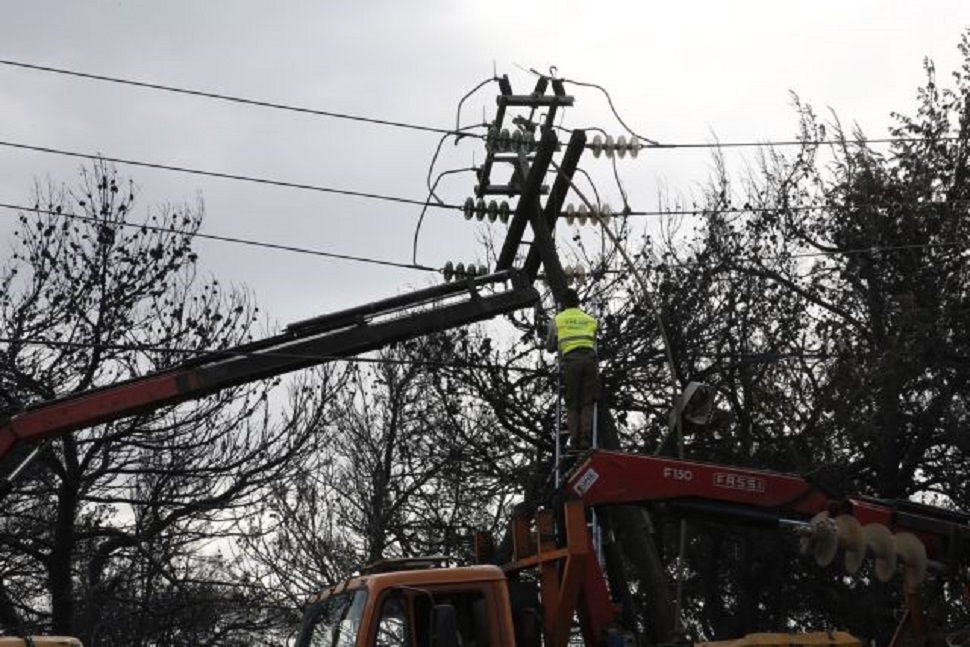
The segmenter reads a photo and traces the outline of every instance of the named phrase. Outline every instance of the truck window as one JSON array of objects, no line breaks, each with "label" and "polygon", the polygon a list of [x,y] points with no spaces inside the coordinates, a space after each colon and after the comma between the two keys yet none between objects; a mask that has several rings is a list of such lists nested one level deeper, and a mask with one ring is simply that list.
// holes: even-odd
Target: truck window
[{"label": "truck window", "polygon": [[310,606],[305,613],[302,627],[295,647],[353,647],[356,643],[361,617],[367,598],[366,589],[359,589],[330,596]]},{"label": "truck window", "polygon": [[491,643],[488,622],[486,601],[482,591],[472,590],[459,592],[435,593],[434,598],[436,604],[445,604],[452,605],[455,609],[459,635],[458,637],[461,647],[490,647]]},{"label": "truck window", "polygon": [[492,647],[488,623],[486,600],[483,592],[475,590],[461,591],[422,591],[415,589],[390,595],[383,600],[377,621],[374,647],[432,647],[432,605],[446,604],[454,607],[458,628],[457,640],[460,647]]},{"label": "truck window", "polygon": [[376,647],[410,647],[411,643],[410,637],[411,627],[408,615],[406,600],[402,597],[394,596],[385,599],[382,605],[377,627],[376,638]]}]

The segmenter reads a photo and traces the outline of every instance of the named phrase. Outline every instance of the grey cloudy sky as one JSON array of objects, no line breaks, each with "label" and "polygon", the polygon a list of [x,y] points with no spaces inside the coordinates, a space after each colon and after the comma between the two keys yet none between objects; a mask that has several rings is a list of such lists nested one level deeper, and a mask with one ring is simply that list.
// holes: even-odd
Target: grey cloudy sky
[{"label": "grey cloudy sky", "polygon": [[[896,1],[889,0],[586,2],[564,0],[467,2],[453,0],[322,2],[227,0],[107,1],[6,0],[0,4],[0,58],[325,110],[442,127],[453,126],[458,98],[495,70],[509,74],[516,91],[529,91],[535,80],[522,68],[557,69],[561,76],[606,86],[625,121],[638,132],[664,142],[791,139],[797,126],[788,93],[792,89],[820,109],[834,108],[845,122],[857,122],[872,136],[884,136],[891,110],[911,110],[925,57],[933,58],[941,77],[958,65],[956,44],[970,21],[970,4],[964,0]],[[424,199],[426,171],[437,135],[232,104],[0,65],[0,141],[102,154],[106,156],[419,199]],[[205,198],[207,232],[408,263],[418,207],[155,170],[119,167],[141,186],[141,207]],[[424,273],[216,243],[199,244],[205,267],[224,281],[249,285],[271,318],[283,323],[386,296],[434,278]],[[693,191],[710,169],[709,151],[655,151],[619,165],[634,209],[656,209],[658,185],[675,194]],[[35,178],[74,182],[81,160],[0,146],[0,202],[26,205]],[[434,209],[425,220],[418,261],[438,268],[447,260],[482,260],[481,229],[452,212]],[[578,103],[562,124],[568,127],[599,126],[620,135],[601,93],[572,87]],[[484,157],[480,142],[447,145],[436,169],[463,168]],[[495,91],[491,86],[475,95],[463,113],[465,124],[493,115]],[[440,194],[456,204],[472,193],[473,178],[468,174],[444,180]],[[7,240],[14,213],[0,209],[0,234]],[[619,204],[614,185],[602,184],[608,201]]]}]

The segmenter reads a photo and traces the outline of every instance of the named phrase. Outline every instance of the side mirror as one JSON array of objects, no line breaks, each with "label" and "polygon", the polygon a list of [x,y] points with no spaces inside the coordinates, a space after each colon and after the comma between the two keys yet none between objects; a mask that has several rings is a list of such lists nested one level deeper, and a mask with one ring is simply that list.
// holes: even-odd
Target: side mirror
[{"label": "side mirror", "polygon": [[705,425],[710,422],[714,409],[716,392],[708,385],[696,382],[690,382],[685,389],[678,404],[684,419],[696,425]]},{"label": "side mirror", "polygon": [[433,623],[434,631],[432,645],[434,647],[459,647],[460,644],[457,623],[457,615],[455,607],[450,604],[438,604],[433,607]]}]

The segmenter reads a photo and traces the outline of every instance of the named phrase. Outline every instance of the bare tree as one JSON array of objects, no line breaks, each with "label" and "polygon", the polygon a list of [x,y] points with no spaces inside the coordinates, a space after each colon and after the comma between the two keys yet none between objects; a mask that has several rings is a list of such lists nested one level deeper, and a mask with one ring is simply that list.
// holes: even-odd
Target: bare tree
[{"label": "bare tree", "polygon": [[[162,614],[174,587],[184,591],[181,574],[204,555],[219,548],[219,540],[262,491],[281,482],[308,447],[322,398],[297,390],[285,421],[272,413],[269,403],[275,381],[230,389],[205,399],[78,432],[52,443],[6,502],[0,521],[0,622],[10,632],[50,631],[80,635],[89,644],[152,638],[123,632],[147,630],[147,622],[113,624],[110,619],[142,613]],[[100,161],[82,171],[79,187],[38,186],[35,211],[21,213],[14,252],[1,274],[0,329],[5,340],[0,360],[0,391],[10,403],[30,403],[94,388],[172,365],[194,355],[250,340],[258,310],[245,292],[199,276],[192,240],[202,220],[202,204],[157,207],[145,218],[134,222],[136,188]]]}]

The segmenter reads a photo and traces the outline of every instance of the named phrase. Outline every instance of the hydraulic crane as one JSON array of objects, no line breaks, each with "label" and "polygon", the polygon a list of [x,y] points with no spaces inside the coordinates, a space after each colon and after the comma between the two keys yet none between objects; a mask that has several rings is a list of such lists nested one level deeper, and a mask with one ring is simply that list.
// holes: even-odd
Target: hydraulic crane
[{"label": "hydraulic crane", "polygon": [[[533,305],[539,298],[538,292],[514,269],[429,288],[292,324],[280,335],[196,357],[172,369],[92,390],[34,404],[11,416],[0,425],[0,461],[21,444],[36,444],[82,428],[123,418],[140,412],[199,398],[219,390],[376,349],[391,343],[484,320]],[[27,464],[22,462],[0,481],[6,489]]]}]

